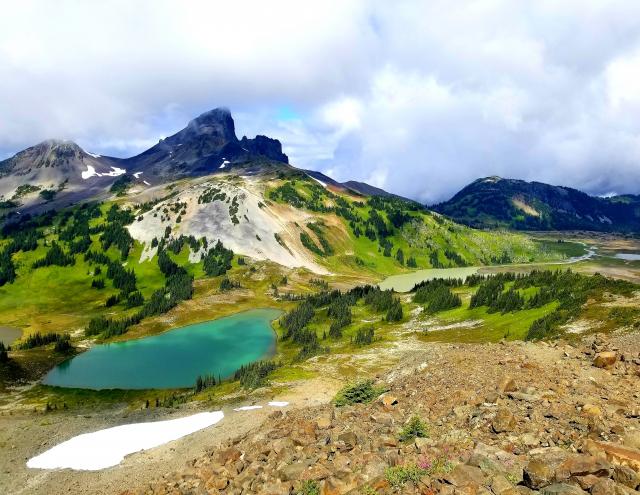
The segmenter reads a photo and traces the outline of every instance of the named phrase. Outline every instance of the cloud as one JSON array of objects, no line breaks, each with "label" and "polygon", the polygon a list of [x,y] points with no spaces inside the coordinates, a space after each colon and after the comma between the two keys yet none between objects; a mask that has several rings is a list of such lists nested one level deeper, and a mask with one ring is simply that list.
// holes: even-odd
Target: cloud
[{"label": "cloud", "polygon": [[323,170],[339,179],[364,180],[425,202],[441,201],[478,176],[498,175],[570,185],[597,194],[640,191],[640,96],[636,82],[640,73],[640,6],[637,2],[597,0],[534,1],[472,0],[458,2],[455,9],[445,0],[386,2],[342,1],[306,2],[108,1],[98,3],[20,1],[4,7],[0,25],[0,155],[7,155],[50,136],[73,139],[94,152],[123,156],[135,153],[183,127],[188,119],[214,106],[227,105],[233,110],[239,135],[266,134],[280,139],[295,165]]}]

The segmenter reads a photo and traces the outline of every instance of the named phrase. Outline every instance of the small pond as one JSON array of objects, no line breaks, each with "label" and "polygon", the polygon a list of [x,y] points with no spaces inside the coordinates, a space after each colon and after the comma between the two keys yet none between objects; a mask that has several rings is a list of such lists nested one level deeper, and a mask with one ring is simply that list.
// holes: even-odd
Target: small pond
[{"label": "small pond", "polygon": [[198,375],[213,374],[224,378],[232,374],[242,365],[270,357],[275,351],[276,336],[270,323],[280,315],[281,311],[273,309],[255,309],[219,319],[178,328],[158,335],[129,341],[99,345],[62,363],[50,371],[43,380],[44,384],[57,386],[96,389],[131,389],[176,388],[193,386]]}]

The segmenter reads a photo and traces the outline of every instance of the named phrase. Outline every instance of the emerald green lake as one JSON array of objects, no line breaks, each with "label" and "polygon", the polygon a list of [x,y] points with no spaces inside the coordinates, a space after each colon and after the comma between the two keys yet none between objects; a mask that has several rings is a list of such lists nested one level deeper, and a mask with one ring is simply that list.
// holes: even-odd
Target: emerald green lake
[{"label": "emerald green lake", "polygon": [[270,323],[283,312],[273,309],[255,309],[219,319],[178,328],[159,335],[130,341],[99,345],[59,365],[50,371],[43,380],[43,384],[66,387],[97,389],[127,389],[180,388],[193,386],[198,375],[207,374],[224,377],[230,376],[242,365],[269,357],[274,354],[276,337]]}]

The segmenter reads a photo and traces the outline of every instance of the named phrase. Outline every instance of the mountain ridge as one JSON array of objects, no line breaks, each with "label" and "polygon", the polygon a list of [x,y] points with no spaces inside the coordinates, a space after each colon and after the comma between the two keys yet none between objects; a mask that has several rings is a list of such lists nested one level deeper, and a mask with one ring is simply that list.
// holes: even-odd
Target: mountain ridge
[{"label": "mountain ridge", "polygon": [[540,182],[490,176],[478,179],[463,188],[447,201],[430,206],[430,208],[459,222],[473,227],[484,228],[511,228],[519,230],[587,230],[607,232],[640,232],[640,195],[624,195],[605,198],[593,196],[574,188],[563,186],[556,186]]},{"label": "mountain ridge", "polygon": [[[104,156],[88,152],[73,141],[50,139],[25,149],[0,162],[0,212],[23,207],[22,212],[36,212],[66,206],[91,199],[106,199],[116,181],[147,187],[187,177],[194,177],[226,172],[240,166],[245,173],[255,173],[280,165],[292,168],[279,140],[260,134],[252,138],[236,136],[234,120],[228,107],[219,107],[203,113],[188,122],[184,128],[139,154],[126,158]],[[369,189],[368,195],[393,196],[389,193],[363,183],[352,183],[345,185],[317,171],[298,169],[319,182],[339,189],[360,192],[352,184],[360,184],[360,190]],[[45,199],[39,193],[44,190],[52,191]]]}]

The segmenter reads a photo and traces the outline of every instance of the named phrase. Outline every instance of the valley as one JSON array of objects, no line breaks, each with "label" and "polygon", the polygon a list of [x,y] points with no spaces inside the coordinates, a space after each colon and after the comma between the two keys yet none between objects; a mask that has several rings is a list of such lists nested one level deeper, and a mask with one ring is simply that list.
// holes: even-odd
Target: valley
[{"label": "valley", "polygon": [[[640,265],[640,240],[627,232],[513,230],[469,227],[420,204],[361,183],[337,182],[321,174],[292,167],[275,139],[237,140],[229,111],[217,110],[199,116],[188,127],[137,157],[120,161],[122,173],[84,177],[84,152],[71,146],[63,173],[99,180],[83,189],[75,177],[50,200],[20,188],[21,205],[7,205],[0,243],[0,444],[7,453],[0,461],[0,472],[12,475],[1,482],[8,493],[65,493],[69,486],[86,493],[171,493],[171,482],[178,493],[252,493],[257,487],[242,491],[243,471],[222,460],[213,473],[184,474],[185,462],[199,469],[238,444],[246,449],[265,434],[290,417],[303,436],[327,429],[335,436],[354,430],[359,443],[364,433],[353,422],[385,414],[372,445],[337,449],[373,457],[371,472],[355,467],[327,471],[324,461],[312,467],[308,458],[292,459],[291,452],[305,450],[312,442],[294,440],[297,446],[268,452],[251,480],[262,482],[259,493],[401,493],[418,493],[418,478],[397,482],[395,468],[409,463],[429,487],[456,484],[420,465],[414,454],[446,448],[467,450],[474,441],[447,438],[452,419],[442,411],[481,404],[503,404],[507,397],[469,391],[465,368],[482,375],[483,386],[495,388],[495,360],[518,363],[517,382],[534,381],[522,363],[531,362],[531,371],[555,363],[564,377],[581,370],[579,387],[588,388],[585,342],[625,342],[617,368],[625,378],[619,393],[625,395],[637,378]],[[94,471],[27,467],[28,462],[57,445],[82,434],[117,426],[193,417],[217,411],[216,423],[162,444],[140,442],[154,446]],[[423,412],[444,440],[412,447],[385,437]],[[523,462],[529,450],[507,447],[500,430],[473,440],[498,444]],[[409,397],[433,388],[443,395],[449,386],[456,390],[439,405],[423,394],[414,405]],[[562,433],[566,448],[577,449],[586,429],[579,420],[576,435]],[[298,468],[322,471],[303,478],[281,472],[281,461]],[[17,180],[24,155],[0,168]],[[48,144],[45,163],[57,163],[60,151]],[[400,409],[383,397],[403,393]],[[11,182],[4,197],[14,197],[21,185]],[[454,413],[455,429],[471,428],[460,424],[466,415]],[[490,408],[471,416],[491,419]],[[626,433],[629,421],[612,421]],[[309,427],[308,416],[325,418]],[[634,409],[637,393],[624,404]],[[525,487],[517,476],[507,482]]]}]

